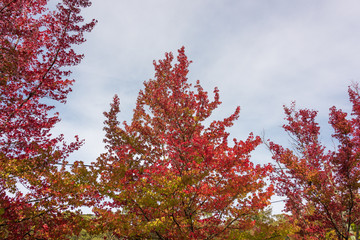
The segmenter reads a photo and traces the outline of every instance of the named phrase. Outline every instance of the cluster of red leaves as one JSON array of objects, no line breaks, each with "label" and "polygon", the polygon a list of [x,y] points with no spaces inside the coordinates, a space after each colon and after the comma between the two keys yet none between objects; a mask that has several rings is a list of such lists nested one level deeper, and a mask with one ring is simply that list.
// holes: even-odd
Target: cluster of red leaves
[{"label": "cluster of red leaves", "polygon": [[58,4],[55,10],[47,10],[47,0],[1,0],[0,5],[0,238],[5,239],[45,238],[50,239],[57,239],[65,233],[70,234],[75,214],[63,212],[68,208],[67,204],[72,201],[66,188],[71,189],[71,176],[65,169],[65,165],[60,170],[57,165],[65,164],[65,160],[69,153],[79,148],[81,142],[76,138],[75,143],[65,144],[62,136],[52,137],[50,131],[59,120],[58,113],[50,114],[54,107],[46,103],[51,99],[56,101],[65,102],[67,94],[71,91],[72,80],[67,78],[71,72],[66,68],[78,64],[83,56],[75,53],[71,46],[85,42],[83,34],[93,28],[95,21],[82,25],[83,19],[80,13],[81,8],[91,6],[89,0],[65,0]]},{"label": "cluster of red leaves", "polygon": [[360,224],[360,197],[359,193],[360,187],[359,181],[360,177],[360,96],[356,85],[349,88],[350,100],[353,106],[351,119],[347,118],[347,113],[334,107],[330,108],[330,117],[329,122],[334,130],[333,139],[338,145],[335,150],[326,150],[324,145],[319,140],[320,128],[315,119],[318,112],[306,109],[296,111],[294,104],[289,108],[285,107],[286,120],[289,122],[283,127],[292,137],[295,149],[291,150],[270,142],[270,148],[273,153],[273,158],[280,166],[273,179],[277,182],[277,193],[288,198],[286,202],[286,210],[292,213],[292,217],[301,230],[300,234],[305,239],[322,239],[331,232],[339,239],[350,239],[352,227]]},{"label": "cluster of red leaves", "polygon": [[268,165],[264,166],[254,165],[250,160],[250,154],[261,141],[259,137],[255,137],[251,134],[245,142],[234,139],[233,147],[229,146],[226,128],[231,127],[239,115],[239,106],[232,115],[221,121],[214,121],[206,128],[203,123],[220,104],[218,90],[214,90],[214,101],[209,101],[207,92],[204,91],[198,81],[195,87],[196,91],[191,90],[191,85],[186,81],[189,63],[182,47],[177,58],[178,63],[172,66],[173,56],[170,52],[164,59],[154,63],[155,69],[155,79],[144,82],[145,88],[139,95],[131,124],[123,123],[125,127],[121,128],[116,116],[119,112],[119,98],[115,96],[110,111],[105,113],[106,119],[105,124],[107,153],[101,155],[94,167],[100,175],[99,184],[100,192],[111,200],[99,206],[96,210],[104,226],[113,231],[120,237],[137,238],[150,238],[154,236],[160,239],[204,239],[225,238],[231,229],[245,229],[252,225],[251,217],[270,203],[269,199],[272,194],[272,186],[266,187],[265,180],[272,168]]}]

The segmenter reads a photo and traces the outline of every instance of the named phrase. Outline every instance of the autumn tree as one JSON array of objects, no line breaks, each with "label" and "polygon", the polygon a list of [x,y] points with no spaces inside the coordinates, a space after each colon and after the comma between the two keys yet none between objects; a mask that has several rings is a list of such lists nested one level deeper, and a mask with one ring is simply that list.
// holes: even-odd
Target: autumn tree
[{"label": "autumn tree", "polygon": [[70,206],[76,206],[72,179],[73,175],[65,169],[67,155],[80,147],[81,143],[77,138],[73,143],[67,144],[63,141],[63,136],[51,136],[50,131],[59,120],[59,114],[53,113],[54,107],[52,103],[57,102],[65,103],[67,94],[71,91],[71,86],[75,80],[69,79],[70,72],[69,67],[79,64],[84,55],[75,53],[71,46],[75,44],[82,44],[85,40],[83,34],[91,30],[95,24],[95,20],[84,24],[84,19],[80,14],[81,8],[87,7],[91,4],[89,0],[63,0],[52,10],[47,9],[48,0],[0,0],[0,7],[0,239],[62,239],[64,235],[74,231],[75,214],[67,211]]},{"label": "autumn tree", "polygon": [[352,111],[350,116],[345,112],[334,107],[331,108],[329,121],[334,131],[333,135],[334,149],[327,148],[319,139],[320,127],[315,118],[318,112],[307,109],[296,110],[294,104],[285,108],[286,119],[288,123],[283,126],[292,138],[294,148],[290,149],[271,142],[270,146],[273,156],[279,167],[274,178],[277,182],[276,193],[287,197],[285,210],[291,213],[294,221],[300,228],[299,236],[303,239],[337,239],[345,240],[350,239],[354,227],[360,225],[360,197],[359,193],[360,167],[360,99],[358,85],[349,87],[349,95],[352,106]]},{"label": "autumn tree", "polygon": [[253,219],[255,222],[253,227],[245,231],[241,230],[233,230],[231,233],[232,239],[241,240],[286,240],[284,239],[291,240],[296,240],[297,238],[292,237],[297,230],[297,228],[291,221],[288,215],[284,214],[280,214],[274,215],[272,213],[271,208],[259,212],[258,215],[254,215]]},{"label": "autumn tree", "polygon": [[266,187],[265,179],[271,170],[271,165],[255,165],[250,160],[250,154],[261,141],[259,137],[254,137],[252,133],[245,141],[234,140],[230,147],[228,140],[229,133],[225,131],[239,116],[240,107],[226,119],[219,121],[213,121],[206,127],[205,122],[220,104],[218,88],[214,90],[214,101],[209,101],[207,92],[197,83],[193,89],[187,78],[189,62],[182,47],[174,66],[172,53],[167,53],[164,60],[154,61],[155,78],[144,83],[145,89],[139,92],[133,118],[130,124],[124,122],[122,127],[117,118],[119,111],[119,98],[115,96],[109,112],[105,112],[106,119],[105,124],[107,152],[101,155],[93,167],[99,174],[98,188],[106,202],[97,206],[95,210],[103,227],[116,233],[118,237],[133,239],[226,239],[230,229],[245,229],[252,225],[252,216],[269,204],[269,199],[272,194],[272,186]]}]

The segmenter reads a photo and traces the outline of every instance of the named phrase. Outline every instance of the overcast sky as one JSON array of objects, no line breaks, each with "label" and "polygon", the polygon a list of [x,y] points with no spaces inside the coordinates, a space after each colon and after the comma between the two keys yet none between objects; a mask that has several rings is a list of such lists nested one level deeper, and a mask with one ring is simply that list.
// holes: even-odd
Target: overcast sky
[{"label": "overcast sky", "polygon": [[[237,106],[241,107],[240,118],[230,130],[231,138],[245,139],[251,131],[260,136],[265,132],[266,137],[284,144],[288,144],[287,137],[280,127],[284,124],[283,104],[288,105],[295,100],[298,107],[305,107],[319,110],[318,120],[322,125],[323,135],[322,140],[328,143],[331,132],[327,124],[329,109],[333,105],[348,110],[352,109],[348,101],[347,89],[351,82],[360,81],[360,1],[352,0],[220,0],[93,0],[93,6],[83,12],[88,19],[94,18],[99,21],[93,32],[86,35],[87,42],[76,49],[85,54],[85,58],[79,66],[73,68],[73,77],[77,80],[66,105],[56,107],[62,119],[53,132],[64,133],[69,142],[75,134],[86,140],[86,144],[76,153],[71,156],[70,160],[82,160],[87,163],[94,161],[103,150],[103,111],[107,111],[114,94],[118,94],[121,100],[121,112],[118,119],[130,121],[138,92],[143,86],[143,82],[154,77],[153,60],[164,59],[164,53],[170,51],[177,55],[177,50],[184,45],[187,56],[193,61],[190,67],[189,79],[192,84],[199,80],[204,89],[211,93],[216,85],[220,91],[220,99],[223,103],[214,113],[212,119],[222,119],[230,115]],[[267,163],[271,161],[270,153],[263,147],[259,147],[252,156],[255,163]],[[274,204],[274,209],[277,213],[282,206]]]}]

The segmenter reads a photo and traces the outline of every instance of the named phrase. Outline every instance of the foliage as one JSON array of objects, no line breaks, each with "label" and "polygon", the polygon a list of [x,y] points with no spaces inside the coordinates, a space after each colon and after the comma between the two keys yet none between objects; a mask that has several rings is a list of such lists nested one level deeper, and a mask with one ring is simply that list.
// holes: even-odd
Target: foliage
[{"label": "foliage", "polygon": [[296,225],[295,227],[289,220],[289,216],[283,214],[272,216],[271,208],[266,210],[259,212],[259,214],[253,217],[254,225],[252,228],[246,231],[233,231],[231,235],[231,239],[242,240],[275,240],[294,239],[290,237],[297,231]]},{"label": "foliage", "polygon": [[279,166],[273,179],[277,181],[277,193],[288,198],[286,202],[286,210],[291,212],[294,221],[300,228],[299,236],[305,239],[322,239],[329,238],[331,234],[338,239],[350,239],[352,225],[359,225],[360,215],[360,197],[359,193],[360,167],[360,98],[357,84],[349,88],[350,101],[352,105],[352,112],[349,118],[345,112],[334,107],[330,108],[330,117],[329,122],[334,130],[333,141],[338,144],[335,150],[326,151],[325,146],[320,142],[319,137],[320,128],[315,119],[317,112],[308,109],[296,110],[294,104],[290,107],[285,107],[286,119],[289,123],[284,125],[284,129],[289,133],[293,140],[295,149],[291,150],[274,143],[270,143],[270,148],[273,153],[273,157]]},{"label": "foliage", "polygon": [[[72,235],[74,236],[70,237],[70,240],[100,240],[104,239],[109,240],[116,240],[120,239],[118,238],[113,234],[110,232],[97,232],[97,233],[93,231],[94,229],[93,227],[85,226],[86,228],[82,229],[78,234],[79,235]],[[94,215],[88,214],[84,214],[86,215],[82,215],[83,219],[88,222],[92,224],[94,223],[95,217]]]},{"label": "foliage", "polygon": [[98,186],[102,195],[110,200],[100,206],[95,210],[106,229],[111,230],[119,236],[131,239],[155,238],[160,239],[225,239],[231,229],[246,229],[252,225],[252,216],[269,204],[269,199],[272,194],[272,186],[266,187],[265,180],[271,170],[271,166],[254,165],[250,160],[250,154],[261,141],[259,137],[254,137],[252,133],[245,141],[234,140],[232,148],[228,143],[227,127],[231,127],[239,115],[239,106],[232,115],[221,121],[212,121],[207,128],[203,123],[210,117],[212,112],[220,105],[218,89],[214,90],[214,100],[209,102],[208,95],[197,81],[195,87],[196,91],[191,90],[191,85],[187,81],[188,67],[190,63],[185,55],[184,48],[180,48],[178,58],[178,63],[172,66],[173,54],[167,53],[165,59],[155,63],[155,78],[144,83],[145,89],[139,93],[131,124],[124,123],[123,129],[120,126],[116,116],[119,112],[119,98],[115,96],[110,111],[105,113],[106,119],[105,124],[107,153],[101,155],[94,166],[99,175]]},{"label": "foliage", "polygon": [[[286,210],[292,214],[272,217],[270,212],[264,210],[273,192],[273,186],[265,183],[273,169],[271,165],[255,165],[250,161],[251,153],[262,141],[251,133],[246,140],[228,143],[229,133],[225,130],[232,126],[239,116],[240,108],[223,121],[210,121],[211,113],[221,105],[218,88],[214,90],[214,100],[210,100],[198,81],[194,87],[187,80],[189,63],[184,48],[180,49],[176,65],[172,64],[174,56],[167,52],[165,59],[154,63],[156,77],[144,83],[145,89],[140,91],[132,121],[121,126],[117,118],[120,109],[119,98],[115,96],[109,112],[105,112],[106,151],[90,167],[76,161],[69,169],[67,159],[69,155],[83,144],[76,135],[74,143],[65,143],[62,135],[53,137],[50,131],[60,119],[51,102],[64,103],[74,81],[70,79],[70,67],[79,64],[83,56],[73,50],[71,46],[85,42],[84,33],[92,30],[96,21],[85,23],[80,10],[91,5],[90,0],[61,0],[54,10],[47,9],[48,0],[0,0],[0,239],[7,239],[192,239],[327,239],[358,239],[360,226],[360,194],[360,96],[357,84],[349,88],[350,100],[353,106],[351,116],[335,107],[330,109],[330,123],[334,130],[333,140],[338,146],[333,150],[327,150],[319,139],[320,128],[315,119],[318,112],[306,109],[296,110],[294,104],[285,108],[287,124],[283,126],[294,142],[294,150],[270,142],[269,146],[278,167],[272,176],[278,194],[287,197]],[[75,209],[84,205],[94,207],[95,217],[84,217]]]},{"label": "foliage", "polygon": [[63,135],[56,137],[51,136],[50,131],[59,120],[58,113],[51,114],[54,107],[48,103],[50,99],[60,102],[65,103],[67,94],[71,91],[72,80],[68,78],[71,72],[66,68],[78,64],[83,56],[76,53],[71,47],[84,42],[83,34],[93,28],[95,21],[82,25],[83,19],[80,14],[81,8],[88,7],[91,3],[87,0],[62,0],[53,11],[46,9],[48,0],[1,0],[0,5],[0,239],[23,239],[32,238],[61,239],[64,235],[76,230],[74,224],[82,218],[66,210],[71,206],[76,208],[74,176],[65,169],[67,155],[80,147],[81,143],[77,138],[75,142],[67,144],[63,141]]}]

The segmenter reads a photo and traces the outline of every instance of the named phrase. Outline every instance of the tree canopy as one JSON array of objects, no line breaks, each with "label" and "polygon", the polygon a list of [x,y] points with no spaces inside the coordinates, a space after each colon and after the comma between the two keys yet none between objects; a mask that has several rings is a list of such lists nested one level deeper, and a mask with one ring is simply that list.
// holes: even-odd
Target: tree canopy
[{"label": "tree canopy", "polygon": [[110,111],[105,113],[106,119],[105,124],[107,152],[99,157],[95,167],[100,174],[99,178],[102,194],[111,199],[96,209],[99,217],[121,237],[132,238],[150,238],[155,235],[160,239],[224,239],[232,229],[246,229],[252,225],[252,216],[269,204],[269,199],[272,194],[272,186],[266,187],[265,179],[272,169],[270,165],[261,166],[253,164],[250,160],[250,154],[261,142],[260,137],[254,137],[252,133],[243,141],[234,139],[233,146],[229,146],[227,127],[231,127],[239,115],[239,106],[233,114],[224,120],[212,121],[207,128],[203,122],[210,117],[213,110],[220,105],[218,89],[214,90],[214,100],[210,101],[207,94],[197,81],[193,91],[187,77],[189,62],[185,54],[184,48],[180,48],[177,63],[173,65],[173,54],[167,53],[164,59],[154,63],[155,69],[155,78],[144,83],[144,90],[140,91],[131,124],[125,122],[121,128],[117,116],[119,109],[119,98],[115,96]]},{"label": "tree canopy", "polygon": [[78,229],[80,225],[73,224],[80,221],[81,217],[68,209],[77,205],[74,200],[72,178],[70,173],[65,169],[66,159],[69,154],[80,147],[82,142],[76,137],[75,142],[68,144],[64,143],[62,135],[54,137],[49,132],[59,120],[58,113],[50,114],[54,107],[43,100],[46,98],[65,103],[67,94],[71,91],[72,80],[68,78],[71,72],[66,68],[79,64],[83,55],[75,53],[71,46],[85,42],[84,33],[92,30],[95,24],[94,20],[89,23],[83,24],[83,19],[80,13],[81,9],[90,6],[89,0],[65,0],[60,2],[54,11],[47,10],[47,0],[2,0],[0,4],[0,180],[0,239],[60,239]]},{"label": "tree canopy", "polygon": [[[50,10],[48,0],[1,0],[0,5],[0,239],[236,239],[336,239],[340,240],[359,239],[360,223],[360,98],[359,87],[355,84],[348,88],[352,110],[350,114],[333,106],[330,110],[329,122],[334,131],[332,139],[336,146],[331,149],[320,141],[320,127],[316,120],[317,112],[309,109],[296,109],[295,104],[284,108],[287,123],[283,126],[294,144],[288,148],[269,140],[268,146],[276,165],[264,158],[264,165],[254,164],[250,155],[263,141],[251,132],[246,139],[229,141],[229,130],[239,117],[240,107],[224,120],[211,120],[213,111],[221,106],[219,90],[215,88],[211,99],[198,80],[194,85],[188,80],[190,62],[186,56],[184,47],[178,50],[177,58],[166,52],[164,60],[154,61],[155,73],[154,78],[144,82],[144,87],[139,93],[131,122],[119,122],[120,98],[115,94],[109,111],[105,112],[105,152],[90,164],[79,161],[68,161],[69,154],[79,149],[84,142],[76,136],[74,142],[66,143],[63,135],[55,136],[50,132],[60,120],[59,113],[55,113],[54,102],[65,103],[74,81],[71,77],[71,68],[81,62],[83,55],[76,52],[74,46],[85,42],[84,34],[91,31],[96,24],[95,20],[85,23],[80,11],[92,4],[89,0],[61,0]],[[274,193],[286,197],[285,215],[273,216],[267,208]],[[93,211],[94,215],[85,215],[78,209],[88,205]]]},{"label": "tree canopy", "polygon": [[349,87],[349,95],[352,106],[352,111],[350,119],[342,110],[332,107],[330,111],[329,122],[334,130],[332,137],[337,145],[334,150],[329,150],[319,141],[320,127],[315,120],[317,112],[313,110],[305,109],[296,110],[294,104],[285,108],[286,119],[288,123],[284,125],[284,129],[290,134],[295,149],[289,149],[271,142],[270,146],[273,156],[279,167],[274,177],[279,195],[286,196],[286,211],[291,212],[293,219],[300,228],[300,235],[307,239],[324,239],[329,236],[329,231],[339,239],[350,239],[354,229],[360,222],[360,197],[359,193],[360,165],[360,99],[358,85]]}]

